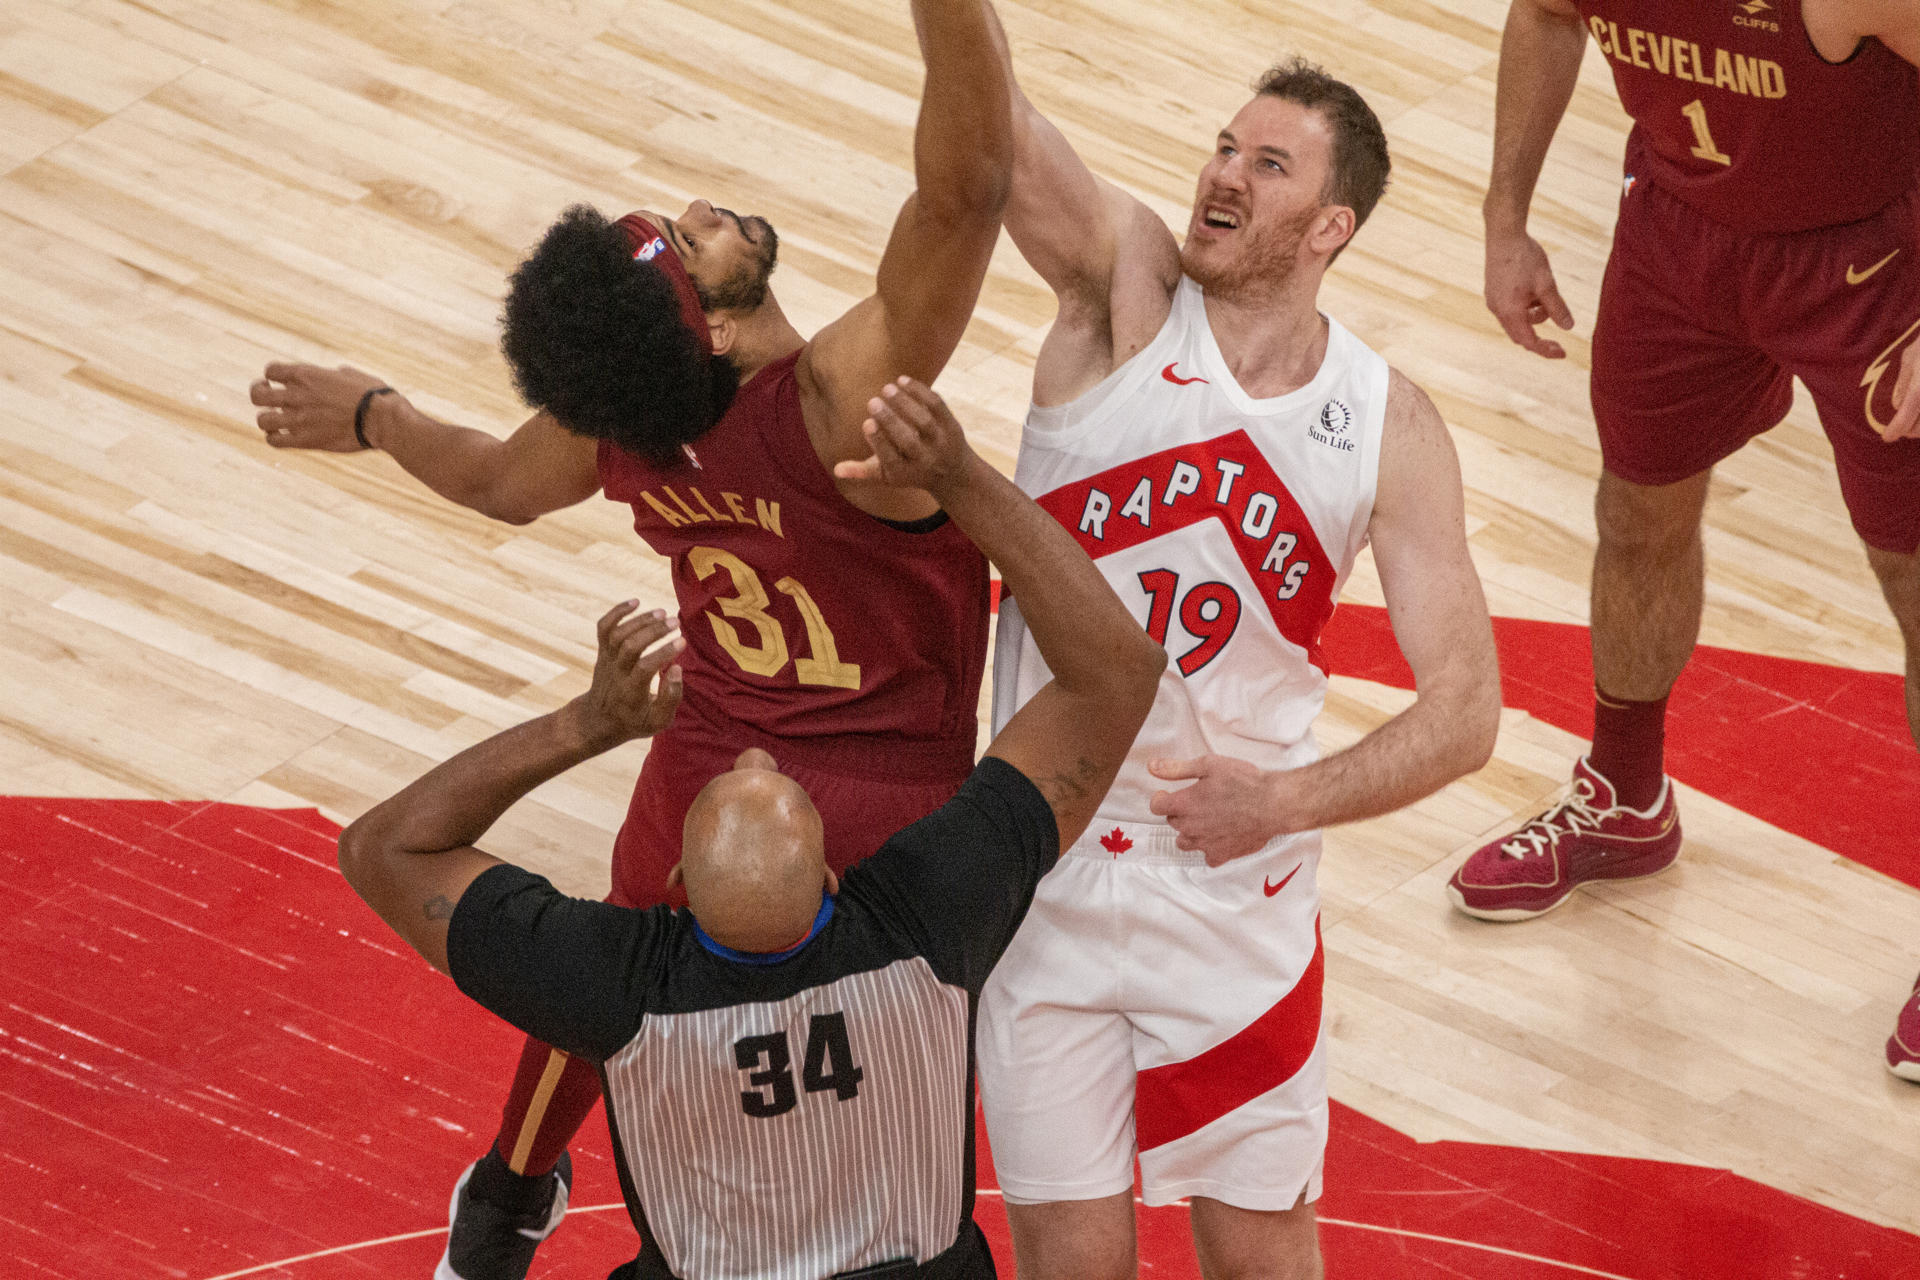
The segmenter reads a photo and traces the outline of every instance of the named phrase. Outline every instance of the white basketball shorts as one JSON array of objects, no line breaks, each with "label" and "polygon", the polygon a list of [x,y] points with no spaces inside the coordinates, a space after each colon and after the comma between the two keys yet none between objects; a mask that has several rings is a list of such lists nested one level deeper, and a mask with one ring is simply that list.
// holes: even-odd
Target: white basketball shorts
[{"label": "white basketball shorts", "polygon": [[1012,1204],[1104,1198],[1131,1189],[1136,1155],[1147,1205],[1201,1195],[1250,1210],[1284,1210],[1317,1198],[1329,1120],[1322,1024],[1323,961],[1318,928],[1318,832],[1281,838],[1257,854],[1211,869],[1199,854],[1179,851],[1167,826],[1098,821],[1041,882],[1031,911],[985,987],[979,1010],[977,1057],[983,1104],[999,1184]]}]

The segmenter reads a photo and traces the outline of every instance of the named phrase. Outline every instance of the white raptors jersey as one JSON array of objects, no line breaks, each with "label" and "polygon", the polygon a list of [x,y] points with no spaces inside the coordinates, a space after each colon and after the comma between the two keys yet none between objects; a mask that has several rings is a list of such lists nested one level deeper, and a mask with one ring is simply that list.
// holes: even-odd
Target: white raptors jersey
[{"label": "white raptors jersey", "polygon": [[[1217,753],[1243,758],[1263,769],[1296,768],[1319,758],[1310,726],[1324,704],[1328,678],[1318,640],[1368,531],[1389,380],[1386,362],[1333,320],[1324,361],[1310,383],[1278,398],[1252,399],[1234,381],[1210,329],[1199,284],[1183,277],[1164,326],[1150,344],[1085,395],[1065,406],[1030,408],[1015,480],[1072,533],[1171,659],[1152,712],[1089,834],[1095,837],[1105,822],[1161,823],[1148,809],[1151,795],[1168,786],[1148,774],[1147,762]],[[1051,676],[1011,599],[1002,603],[995,664],[994,723],[996,732]]]}]

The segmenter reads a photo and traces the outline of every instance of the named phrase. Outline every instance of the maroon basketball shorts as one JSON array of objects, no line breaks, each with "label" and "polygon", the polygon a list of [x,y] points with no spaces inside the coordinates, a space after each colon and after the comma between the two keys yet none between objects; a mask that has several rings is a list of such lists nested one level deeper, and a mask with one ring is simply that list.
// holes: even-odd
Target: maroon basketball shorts
[{"label": "maroon basketball shorts", "polygon": [[1920,548],[1920,438],[1886,443],[1875,428],[1889,422],[1900,353],[1920,339],[1920,193],[1911,194],[1864,221],[1785,235],[1743,234],[1711,221],[1648,181],[1626,189],[1604,280],[1592,351],[1592,401],[1607,471],[1645,486],[1673,483],[1706,470],[1782,420],[1790,406],[1795,375],[1807,386],[1834,451],[1841,491],[1857,533],[1870,546],[1903,554]]},{"label": "maroon basketball shorts", "polygon": [[782,772],[801,784],[822,816],[827,860],[837,874],[876,851],[890,836],[949,801],[972,769],[972,741],[932,744],[882,736],[821,739],[777,739],[742,726],[708,723],[683,705],[673,725],[653,740],[614,851],[610,901],[625,906],[685,905],[684,890],[667,888],[667,875],[680,858],[684,815],[709,780],[733,767],[738,754],[753,746],[769,751]]}]

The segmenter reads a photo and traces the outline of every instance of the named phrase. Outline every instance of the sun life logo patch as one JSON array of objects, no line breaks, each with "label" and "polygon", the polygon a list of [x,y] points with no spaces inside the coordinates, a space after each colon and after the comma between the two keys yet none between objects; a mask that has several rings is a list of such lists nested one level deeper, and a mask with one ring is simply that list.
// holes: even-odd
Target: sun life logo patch
[{"label": "sun life logo patch", "polygon": [[1352,411],[1341,401],[1333,398],[1324,404],[1318,416],[1318,425],[1309,427],[1308,434],[1314,441],[1340,451],[1351,452],[1355,450],[1355,442],[1345,434],[1352,423]]}]

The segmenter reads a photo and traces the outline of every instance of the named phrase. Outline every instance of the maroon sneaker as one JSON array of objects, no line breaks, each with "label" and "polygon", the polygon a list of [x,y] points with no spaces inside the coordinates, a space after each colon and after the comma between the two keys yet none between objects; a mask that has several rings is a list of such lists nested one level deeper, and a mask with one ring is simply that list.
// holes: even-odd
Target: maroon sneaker
[{"label": "maroon sneaker", "polygon": [[1448,882],[1447,893],[1455,908],[1483,920],[1509,921],[1533,918],[1560,904],[1581,882],[1632,879],[1653,875],[1671,865],[1680,850],[1681,834],[1670,780],[1663,779],[1659,798],[1649,811],[1636,811],[1617,804],[1612,785],[1583,757],[1576,763],[1572,789],[1568,797],[1512,834],[1484,846],[1471,855]]},{"label": "maroon sneaker", "polygon": [[1886,1053],[1889,1070],[1902,1079],[1920,1083],[1920,981],[1916,981],[1915,987],[1901,1011],[1894,1033],[1887,1042]]}]

